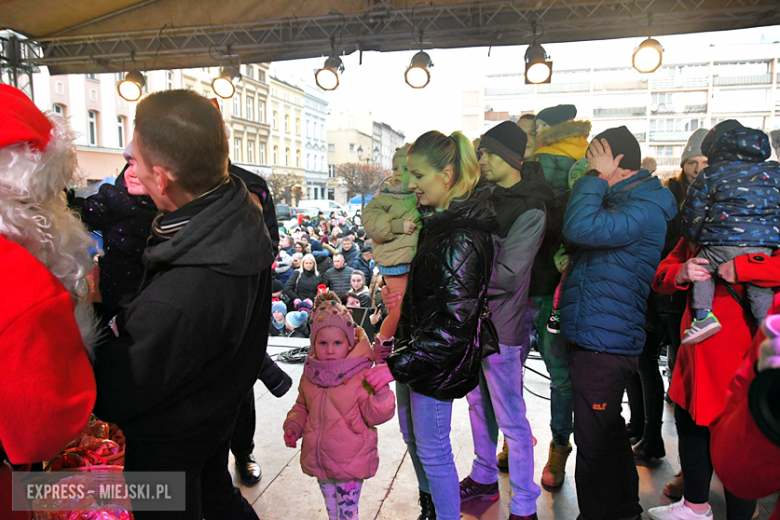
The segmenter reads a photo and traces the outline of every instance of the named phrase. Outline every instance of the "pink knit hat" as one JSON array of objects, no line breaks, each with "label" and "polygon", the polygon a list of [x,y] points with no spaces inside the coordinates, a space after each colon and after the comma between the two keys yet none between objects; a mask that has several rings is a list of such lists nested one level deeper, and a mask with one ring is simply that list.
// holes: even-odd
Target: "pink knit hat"
[{"label": "pink knit hat", "polygon": [[351,349],[355,344],[355,329],[356,325],[349,310],[341,304],[340,300],[334,292],[329,291],[317,295],[312,316],[310,337],[312,344],[314,344],[319,330],[325,327],[338,327],[344,331],[348,340]]}]

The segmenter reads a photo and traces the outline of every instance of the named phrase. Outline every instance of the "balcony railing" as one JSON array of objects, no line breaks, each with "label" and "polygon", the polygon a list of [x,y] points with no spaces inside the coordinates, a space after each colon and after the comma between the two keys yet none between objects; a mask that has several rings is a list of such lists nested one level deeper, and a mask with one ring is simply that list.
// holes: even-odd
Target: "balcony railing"
[{"label": "balcony railing", "polygon": [[623,81],[601,82],[594,83],[594,90],[598,91],[609,90],[646,90],[648,85],[646,81],[638,80],[632,81]]},{"label": "balcony railing", "polygon": [[689,78],[677,77],[673,77],[669,78],[662,78],[651,80],[650,83],[652,89],[677,88],[700,87],[707,87],[709,84],[709,79],[706,77],[693,77]]},{"label": "balcony railing", "polygon": [[707,104],[687,105],[660,104],[657,109],[651,111],[653,115],[683,113],[705,113],[707,110]]},{"label": "balcony railing", "polygon": [[634,137],[640,142],[645,142],[646,140],[647,133],[645,132],[633,132]]},{"label": "balcony railing", "polygon": [[681,161],[681,157],[665,156],[660,157],[656,157],[657,163],[659,167],[675,167],[679,168]]},{"label": "balcony railing", "polygon": [[647,107],[622,107],[620,108],[600,108],[594,109],[594,115],[602,117],[622,117],[645,116],[647,112]]},{"label": "balcony railing", "polygon": [[546,84],[539,84],[539,93],[550,93],[573,92],[586,92],[590,90],[590,82],[587,81],[583,82],[556,83]]},{"label": "balcony railing", "polygon": [[772,76],[768,72],[767,74],[734,76],[714,76],[713,80],[714,86],[752,85],[759,84],[770,84],[772,81]]},{"label": "balcony railing", "polygon": [[686,142],[693,132],[691,131],[652,131],[649,133],[650,137],[650,141],[673,141],[671,142],[680,141]]},{"label": "balcony railing", "polygon": [[496,86],[485,87],[485,96],[513,95],[520,94],[534,94],[534,85],[526,85],[522,83],[522,77],[520,82],[514,85]]}]

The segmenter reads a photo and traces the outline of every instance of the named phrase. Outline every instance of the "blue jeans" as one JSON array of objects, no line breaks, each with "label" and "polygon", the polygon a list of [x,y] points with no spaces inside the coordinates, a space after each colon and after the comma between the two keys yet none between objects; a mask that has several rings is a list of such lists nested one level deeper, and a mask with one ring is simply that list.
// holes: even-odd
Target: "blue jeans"
[{"label": "blue jeans", "polygon": [[510,509],[512,514],[523,516],[537,512],[536,501],[542,491],[534,481],[533,437],[526,415],[526,405],[523,398],[522,369],[528,350],[527,346],[512,346],[500,345],[500,352],[483,359],[479,386],[467,395],[475,454],[470,477],[479,483],[488,484],[496,482],[498,478],[496,451],[497,447],[497,425],[504,434],[508,446],[510,486],[513,492]]},{"label": "blue jeans", "polygon": [[[434,503],[438,520],[460,520],[460,505],[459,482],[450,441],[452,410],[452,400],[440,400],[417,393],[407,387],[407,391],[401,390],[404,385],[396,384],[402,433],[417,474],[419,487],[423,492],[426,485]],[[415,458],[420,465],[415,464]]]},{"label": "blue jeans", "polygon": [[430,494],[430,486],[426,475],[417,453],[417,447],[415,437],[414,423],[412,419],[411,402],[410,396],[411,390],[407,385],[396,382],[397,412],[399,422],[399,426],[417,477],[419,490]]},{"label": "blue jeans", "polygon": [[574,402],[572,385],[569,373],[569,366],[566,340],[562,334],[551,334],[546,328],[552,306],[553,295],[539,297],[530,298],[535,319],[533,321],[537,324],[538,348],[551,378],[551,427],[554,445],[568,445],[569,439],[573,432],[573,414]]}]

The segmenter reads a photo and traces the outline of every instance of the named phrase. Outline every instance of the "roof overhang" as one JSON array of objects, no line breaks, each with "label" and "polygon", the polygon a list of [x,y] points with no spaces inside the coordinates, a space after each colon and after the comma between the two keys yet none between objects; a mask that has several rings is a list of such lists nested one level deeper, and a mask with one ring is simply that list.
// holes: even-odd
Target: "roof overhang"
[{"label": "roof overhang", "polygon": [[64,2],[51,0],[0,0],[0,25],[27,36],[24,64],[46,66],[54,73],[119,72],[128,69],[131,57],[145,70],[217,66],[223,61],[248,63],[277,61],[372,50],[383,51],[530,44],[537,38],[541,43],[578,41],[729,30],[780,24],[780,2],[774,0],[553,0],[476,2],[459,0],[437,0],[408,9],[405,1],[345,0],[232,1],[206,0],[197,3],[172,0]]}]

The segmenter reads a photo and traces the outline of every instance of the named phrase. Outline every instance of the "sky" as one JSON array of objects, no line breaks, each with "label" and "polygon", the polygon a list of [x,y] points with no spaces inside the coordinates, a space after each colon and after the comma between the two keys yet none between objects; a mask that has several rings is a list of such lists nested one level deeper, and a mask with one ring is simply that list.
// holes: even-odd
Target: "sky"
[{"label": "sky", "polygon": [[[487,46],[458,49],[426,49],[434,65],[431,69],[431,81],[427,87],[417,90],[411,88],[404,82],[404,73],[416,50],[389,52],[364,52],[361,66],[358,53],[341,57],[345,67],[338,89],[328,92],[320,90],[321,97],[329,103],[329,110],[334,112],[371,113],[375,121],[384,122],[405,133],[409,142],[428,130],[436,129],[448,134],[459,129],[461,122],[461,95],[464,86],[479,84],[480,75],[524,71],[524,56],[527,46],[492,47],[489,58]],[[550,44],[542,44],[558,70],[574,69],[580,67],[583,54],[598,56],[608,66],[630,65],[633,52],[644,37],[613,40]],[[696,48],[780,42],[780,26],[767,27],[732,31],[656,37],[666,51],[695,54]],[[287,71],[312,84],[315,70],[321,68],[326,57],[301,60],[274,62],[273,66]]]}]

